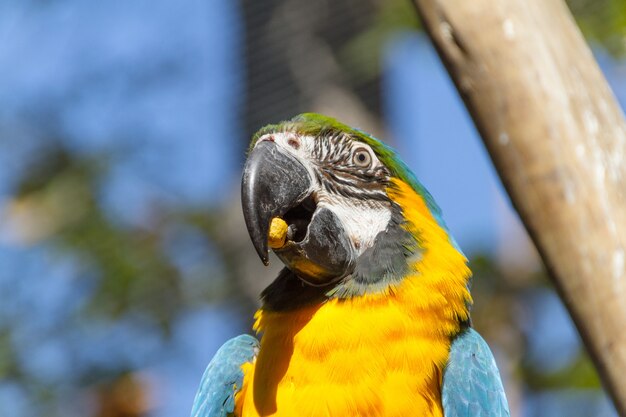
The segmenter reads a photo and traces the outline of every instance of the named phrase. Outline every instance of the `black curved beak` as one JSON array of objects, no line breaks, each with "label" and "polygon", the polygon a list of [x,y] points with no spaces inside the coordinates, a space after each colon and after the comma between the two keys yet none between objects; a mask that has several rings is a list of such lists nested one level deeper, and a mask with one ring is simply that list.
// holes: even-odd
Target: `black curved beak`
[{"label": "black curved beak", "polygon": [[312,201],[313,183],[308,171],[297,158],[282,150],[275,142],[264,141],[258,143],[249,155],[244,168],[242,183],[242,201],[244,217],[253,244],[265,266],[269,263],[269,253],[268,234],[271,222],[274,217],[281,217],[289,226],[288,238],[283,247],[274,249],[275,253],[288,268],[303,280],[312,283],[320,283],[331,282],[348,274],[353,269],[354,253],[353,247],[341,222],[335,213],[326,207],[319,207]]},{"label": "black curved beak", "polygon": [[242,203],[245,222],[253,244],[265,266],[269,264],[268,234],[271,221],[274,217],[282,216],[290,209],[302,202],[311,193],[311,179],[307,170],[296,158],[280,150],[274,142],[264,141],[257,144],[249,155],[244,167],[242,182]]}]

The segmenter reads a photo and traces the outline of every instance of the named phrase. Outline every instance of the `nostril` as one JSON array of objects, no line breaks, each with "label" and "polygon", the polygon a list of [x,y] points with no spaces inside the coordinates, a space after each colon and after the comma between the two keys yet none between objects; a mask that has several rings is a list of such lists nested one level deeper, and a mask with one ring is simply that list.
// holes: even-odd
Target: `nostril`
[{"label": "nostril", "polygon": [[268,136],[265,140],[272,142],[275,142],[275,139],[273,135],[269,135],[271,136]]},{"label": "nostril", "polygon": [[300,141],[294,138],[291,138],[287,141],[288,145],[297,150],[300,146]]}]

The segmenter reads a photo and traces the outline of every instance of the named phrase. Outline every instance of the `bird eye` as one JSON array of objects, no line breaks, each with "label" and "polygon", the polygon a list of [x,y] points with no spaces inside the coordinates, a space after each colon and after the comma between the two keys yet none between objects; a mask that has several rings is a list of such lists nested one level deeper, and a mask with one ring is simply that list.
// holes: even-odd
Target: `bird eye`
[{"label": "bird eye", "polygon": [[370,154],[367,150],[363,148],[359,148],[354,152],[353,157],[353,163],[358,166],[361,167],[369,167],[371,163],[372,159]]}]

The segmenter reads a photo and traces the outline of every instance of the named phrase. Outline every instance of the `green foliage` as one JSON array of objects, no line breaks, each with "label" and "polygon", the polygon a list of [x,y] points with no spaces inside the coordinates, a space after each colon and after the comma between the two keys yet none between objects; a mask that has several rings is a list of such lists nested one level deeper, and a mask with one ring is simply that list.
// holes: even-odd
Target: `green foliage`
[{"label": "green foliage", "polygon": [[[360,81],[372,80],[380,75],[386,46],[393,37],[404,32],[413,32],[421,30],[421,24],[416,14],[414,4],[409,0],[388,0],[380,3],[379,9],[374,21],[367,29],[356,34],[343,46],[339,55],[340,62],[355,80]],[[626,52],[626,0],[567,0],[567,3],[584,35],[592,43],[603,47],[614,56],[623,57]]]},{"label": "green foliage", "polygon": [[622,0],[568,0],[567,2],[576,19],[577,23],[588,40],[593,43],[603,46],[608,52],[617,57],[623,57],[626,52],[626,1]]},{"label": "green foliage", "polygon": [[[229,298],[234,291],[234,281],[229,266],[236,264],[232,253],[209,254],[212,242],[216,242],[220,224],[219,208],[201,210],[188,204],[180,204],[170,207],[153,204],[148,218],[138,224],[121,223],[103,203],[102,191],[111,168],[120,162],[120,155],[115,153],[86,155],[72,152],[56,141],[41,143],[33,163],[15,180],[15,191],[5,203],[8,208],[5,220],[12,224],[12,244],[25,248],[43,248],[55,259],[72,259],[80,269],[75,285],[86,289],[86,298],[77,310],[68,317],[47,318],[60,333],[71,328],[79,332],[82,326],[115,326],[120,323],[135,327],[134,317],[161,333],[156,338],[166,344],[174,324],[181,314],[193,307]],[[39,379],[27,369],[19,351],[32,348],[32,339],[15,339],[15,335],[32,325],[8,320],[0,310],[0,381],[12,381],[27,392],[43,415],[56,415],[52,411],[74,381],[80,381],[84,395],[100,392],[104,381],[111,387],[139,370],[127,362],[108,364],[78,363],[67,370],[67,385],[62,387]],[[189,272],[173,261],[171,240],[175,230],[191,231],[202,239],[193,246],[205,269]],[[68,348],[80,352],[84,347],[83,341],[55,334]],[[24,304],[13,314],[24,315],[30,311],[30,305]],[[100,402],[112,401],[107,395],[98,396]],[[13,273],[17,282],[22,272],[18,270]],[[144,358],[143,366],[150,366],[150,358]]]},{"label": "green foliage", "polygon": [[31,207],[33,217],[46,217],[45,230],[35,237],[49,243],[63,256],[69,252],[78,259],[98,277],[93,297],[87,305],[87,311],[93,314],[117,318],[130,310],[143,311],[167,328],[169,321],[180,306],[180,294],[178,274],[166,255],[161,241],[163,230],[158,223],[150,228],[124,227],[119,225],[104,212],[98,197],[101,181],[114,159],[111,155],[97,155],[86,157],[75,156],[59,145],[46,149],[38,163],[21,179],[15,198]]},{"label": "green foliage", "polygon": [[521,367],[522,378],[530,389],[537,391],[559,389],[567,388],[572,389],[587,389],[600,390],[602,386],[596,370],[586,352],[581,352],[573,361],[563,368],[550,372],[538,368],[529,364]]},{"label": "green foliage", "polygon": [[415,31],[420,28],[420,24],[415,7],[410,0],[390,0],[381,2],[379,10],[373,23],[364,31],[355,35],[341,50],[340,57],[342,63],[356,80],[373,80],[380,72],[385,47],[393,36],[402,31]]}]

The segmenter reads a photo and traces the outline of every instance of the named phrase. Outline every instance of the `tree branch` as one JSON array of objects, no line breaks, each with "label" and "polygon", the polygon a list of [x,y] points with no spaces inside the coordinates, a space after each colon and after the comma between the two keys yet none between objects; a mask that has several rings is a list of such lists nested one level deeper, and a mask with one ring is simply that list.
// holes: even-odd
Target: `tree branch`
[{"label": "tree branch", "polygon": [[565,4],[560,0],[414,0],[430,36],[469,110],[513,202],[542,257],[560,294],[572,316],[620,415],[626,416],[626,126],[621,110]]}]

